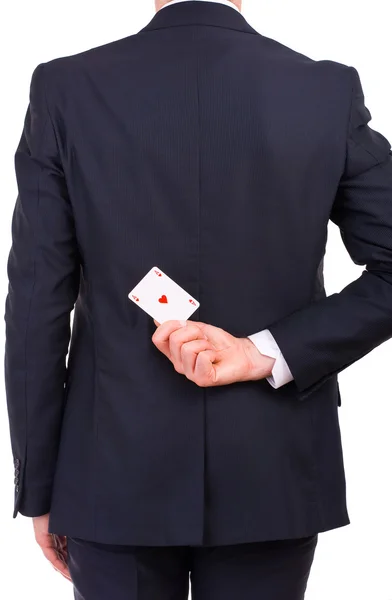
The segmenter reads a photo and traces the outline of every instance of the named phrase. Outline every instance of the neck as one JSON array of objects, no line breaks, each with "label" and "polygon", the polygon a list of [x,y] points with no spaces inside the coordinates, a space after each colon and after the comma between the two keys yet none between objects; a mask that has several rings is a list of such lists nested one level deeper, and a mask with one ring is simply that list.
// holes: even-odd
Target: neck
[{"label": "neck", "polygon": [[[164,6],[167,4],[169,4],[171,0],[155,0],[155,3],[156,11],[158,11]],[[242,7],[242,0],[230,0],[232,3],[233,4],[241,11]]]}]

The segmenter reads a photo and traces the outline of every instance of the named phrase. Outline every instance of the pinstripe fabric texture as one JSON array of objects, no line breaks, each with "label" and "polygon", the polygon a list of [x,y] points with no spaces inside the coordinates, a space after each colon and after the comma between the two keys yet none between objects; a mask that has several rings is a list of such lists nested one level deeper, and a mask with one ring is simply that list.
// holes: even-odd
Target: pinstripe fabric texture
[{"label": "pinstripe fabric texture", "polygon": [[[6,303],[6,381],[13,452],[18,472],[14,512],[32,516],[50,511],[51,532],[104,543],[146,545],[214,545],[302,537],[348,524],[345,481],[338,416],[338,372],[392,336],[392,168],[390,143],[371,128],[359,76],[354,68],[328,60],[315,61],[255,31],[240,13],[220,4],[196,1],[176,4],[158,12],[142,31],[113,43],[38,65],[33,74],[26,120],[15,158],[19,190],[13,218],[13,241],[8,264],[10,285]],[[203,390],[178,374],[152,343],[153,321],[126,297],[129,291],[155,263],[202,303],[194,318],[213,324],[241,337],[269,327],[294,374],[294,381],[276,390],[263,380]],[[321,271],[329,218],[339,225],[346,246],[355,263],[368,265],[362,276],[340,293],[326,298]],[[70,340],[69,316],[75,303],[74,324]]]}]

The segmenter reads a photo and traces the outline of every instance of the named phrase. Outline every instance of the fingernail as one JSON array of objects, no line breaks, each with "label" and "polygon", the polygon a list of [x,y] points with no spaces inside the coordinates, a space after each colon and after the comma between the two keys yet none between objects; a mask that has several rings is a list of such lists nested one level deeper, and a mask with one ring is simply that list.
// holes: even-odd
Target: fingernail
[{"label": "fingernail", "polygon": [[179,323],[182,327],[185,327],[187,325],[187,321],[185,320],[180,320]]}]

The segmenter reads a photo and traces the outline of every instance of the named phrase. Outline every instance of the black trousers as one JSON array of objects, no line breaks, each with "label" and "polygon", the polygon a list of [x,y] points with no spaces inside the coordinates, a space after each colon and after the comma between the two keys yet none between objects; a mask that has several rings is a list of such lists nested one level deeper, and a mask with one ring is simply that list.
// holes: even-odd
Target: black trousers
[{"label": "black trousers", "polygon": [[249,543],[229,546],[203,547],[180,546],[176,547],[155,547],[108,545],[68,537],[68,563],[74,586],[76,600],[188,600],[189,588],[191,587],[192,600],[303,600],[318,538],[314,536],[290,540]]}]

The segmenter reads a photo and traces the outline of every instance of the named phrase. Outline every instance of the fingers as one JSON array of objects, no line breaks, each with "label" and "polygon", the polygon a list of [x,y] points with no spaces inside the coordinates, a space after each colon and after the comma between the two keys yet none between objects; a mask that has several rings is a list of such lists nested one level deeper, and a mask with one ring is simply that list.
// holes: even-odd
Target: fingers
[{"label": "fingers", "polygon": [[67,564],[68,555],[67,554],[67,538],[64,536],[59,536],[55,534],[49,533],[48,529],[49,521],[49,512],[48,514],[33,518],[33,523],[35,538],[45,556],[56,570],[68,580],[72,581]]},{"label": "fingers", "polygon": [[59,551],[61,555],[61,556],[65,561],[67,565],[68,562],[68,555],[67,538],[64,536],[63,535],[60,539],[60,546]]},{"label": "fingers", "polygon": [[[181,357],[180,357],[183,373],[188,379],[195,381],[196,375],[196,365],[201,352],[207,356],[210,361],[210,365],[208,369],[204,367],[203,372],[207,371],[211,371],[212,366],[211,363],[214,362],[216,355],[216,351],[212,349],[211,344],[206,340],[194,340],[182,345],[181,350]],[[206,351],[210,351],[210,354],[206,354]],[[200,371],[200,365],[199,367],[199,373]]]},{"label": "fingers", "polygon": [[169,340],[170,357],[175,369],[180,373],[184,374],[184,368],[182,362],[182,356],[183,352],[186,352],[186,347],[189,343],[197,341],[202,341],[202,349],[210,348],[211,346],[202,332],[196,325],[190,323],[185,327],[178,329],[171,334]]},{"label": "fingers", "polygon": [[155,345],[165,356],[171,360],[176,368],[180,368],[181,354],[180,356],[181,346],[185,342],[197,339],[205,339],[205,335],[201,331],[192,321],[185,322],[172,320],[164,323],[155,331],[152,337],[152,340]]},{"label": "fingers", "polygon": [[152,336],[152,340],[154,344],[167,358],[171,358],[170,354],[169,339],[171,334],[178,329],[184,326],[178,321],[171,320],[166,322],[159,326]]},{"label": "fingers", "polygon": [[255,369],[251,368],[252,362],[249,358],[249,354],[244,347],[245,338],[236,338],[221,328],[201,322],[193,321],[184,322],[178,321],[167,321],[158,327],[152,338],[154,343],[161,352],[171,360],[177,372],[183,374],[193,382],[202,387],[231,384],[237,382],[264,378],[265,374],[259,370],[254,374]]},{"label": "fingers", "polygon": [[[173,364],[176,371],[200,386],[222,385],[226,380],[230,382],[236,375],[237,368],[235,364],[237,360],[235,355],[236,339],[232,335],[220,328],[202,322],[192,321],[185,322],[172,320],[164,323],[158,327],[152,338],[154,344]],[[227,357],[222,364],[222,356]],[[226,376],[221,377],[220,372]]]},{"label": "fingers", "polygon": [[201,322],[194,321],[193,324],[197,325],[209,340],[216,348],[222,349],[233,343],[235,338],[230,334],[223,329],[212,325]]},{"label": "fingers", "polygon": [[68,561],[68,559],[67,538],[64,536],[59,536],[54,534],[50,534],[53,536],[54,543],[54,547],[58,555],[58,558],[62,561],[67,565]]},{"label": "fingers", "polygon": [[64,559],[60,559],[58,551],[52,546],[41,546],[42,551],[44,555],[47,559],[58,572],[63,576],[70,581],[72,581],[69,571]]},{"label": "fingers", "polygon": [[198,385],[202,387],[212,386],[218,384],[217,377],[218,369],[214,367],[214,363],[217,359],[217,355],[218,353],[214,350],[207,350],[200,352],[197,356],[193,376],[194,381]]}]

